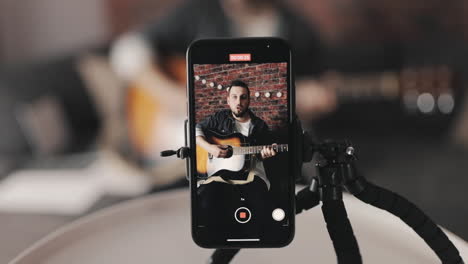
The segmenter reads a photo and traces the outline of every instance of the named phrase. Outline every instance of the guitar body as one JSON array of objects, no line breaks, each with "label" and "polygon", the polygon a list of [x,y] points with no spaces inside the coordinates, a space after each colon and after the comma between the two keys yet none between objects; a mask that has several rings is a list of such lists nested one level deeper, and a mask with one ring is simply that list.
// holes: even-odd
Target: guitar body
[{"label": "guitar body", "polygon": [[[185,118],[185,113],[174,113],[174,111],[168,110],[164,103],[173,99],[164,92],[168,89],[173,89],[173,87],[168,88],[163,86],[168,81],[162,80],[158,75],[148,74],[155,78],[148,81],[142,81],[143,75],[138,75],[126,88],[126,92],[124,95],[124,105],[126,125],[129,147],[140,160],[150,160],[157,159],[160,163],[159,155],[159,151],[169,148],[165,142],[169,142],[173,140],[174,133],[166,132],[171,129],[164,130],[164,126],[167,126],[168,120],[175,120],[182,123]],[[164,58],[163,62],[158,65],[167,79],[180,86],[180,93],[185,97],[186,69],[185,56],[171,56]],[[159,79],[159,82],[154,81]]]},{"label": "guitar body", "polygon": [[[175,146],[184,144],[183,135],[186,112],[180,106],[168,107],[174,105],[172,102],[183,101],[186,97],[186,78],[185,55],[180,56],[166,57],[164,61],[153,67],[144,69],[131,80],[125,88],[123,96],[122,112],[125,129],[120,140],[118,148],[125,160],[130,162],[138,168],[152,175],[151,182],[157,185],[170,183],[178,180],[185,174],[184,161],[164,158],[159,155],[161,151],[173,148]],[[176,135],[174,131],[180,131],[179,135]]]},{"label": "guitar body", "polygon": [[[219,176],[225,179],[238,180],[242,180],[246,178],[249,170],[250,170],[250,155],[231,155],[227,158],[218,158],[214,157],[201,147],[197,145],[196,150],[197,166],[197,170],[199,177],[209,177],[214,175]],[[208,142],[212,144],[235,147],[245,146],[248,144],[246,137],[239,133],[235,133],[227,135],[222,135],[213,131],[205,131],[205,137]]]}]

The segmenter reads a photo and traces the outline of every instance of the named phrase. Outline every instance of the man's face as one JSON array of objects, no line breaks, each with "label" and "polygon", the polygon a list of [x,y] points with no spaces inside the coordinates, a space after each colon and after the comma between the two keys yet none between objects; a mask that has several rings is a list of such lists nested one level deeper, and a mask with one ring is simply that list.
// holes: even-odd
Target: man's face
[{"label": "man's face", "polygon": [[230,89],[227,100],[229,106],[231,110],[236,117],[242,117],[247,111],[249,106],[250,100],[249,94],[247,89],[243,87],[237,86],[232,86]]}]

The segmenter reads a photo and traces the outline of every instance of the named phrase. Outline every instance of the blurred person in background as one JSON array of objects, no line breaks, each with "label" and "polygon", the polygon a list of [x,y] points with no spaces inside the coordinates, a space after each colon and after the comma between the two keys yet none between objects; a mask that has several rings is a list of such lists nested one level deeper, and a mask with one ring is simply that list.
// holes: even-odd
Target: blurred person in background
[{"label": "blurred person in background", "polygon": [[183,124],[186,117],[186,92],[185,88],[186,78],[185,53],[188,46],[193,40],[200,38],[227,37],[248,37],[277,36],[288,40],[293,50],[294,71],[297,78],[297,110],[300,117],[307,120],[311,120],[334,109],[336,102],[334,94],[326,89],[313,79],[321,70],[321,60],[320,55],[321,43],[314,29],[279,0],[191,0],[185,2],[161,20],[142,29],[124,34],[113,45],[110,60],[115,71],[127,84],[125,107],[128,124],[128,137],[132,153],[143,167],[167,168],[175,178],[185,174],[183,163],[171,161],[164,161],[158,156],[161,150],[177,148],[183,144]]}]

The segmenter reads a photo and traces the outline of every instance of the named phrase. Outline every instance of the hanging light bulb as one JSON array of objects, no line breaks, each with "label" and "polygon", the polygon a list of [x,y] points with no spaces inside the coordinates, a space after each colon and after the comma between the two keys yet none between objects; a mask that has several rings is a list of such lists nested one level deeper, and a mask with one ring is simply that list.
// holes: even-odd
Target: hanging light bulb
[{"label": "hanging light bulb", "polygon": [[454,104],[454,99],[451,93],[443,93],[438,97],[437,102],[437,104],[440,111],[445,114],[449,114],[453,111],[455,103]]},{"label": "hanging light bulb", "polygon": [[433,95],[429,93],[423,93],[417,97],[417,105],[419,109],[422,113],[428,114],[432,112],[434,108],[435,104],[435,101]]}]

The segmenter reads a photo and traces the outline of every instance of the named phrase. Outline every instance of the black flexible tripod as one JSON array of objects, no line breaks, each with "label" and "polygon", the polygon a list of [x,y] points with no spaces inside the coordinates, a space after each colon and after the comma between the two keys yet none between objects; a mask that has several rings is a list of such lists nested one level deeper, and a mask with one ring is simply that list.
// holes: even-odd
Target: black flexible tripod
[{"label": "black flexible tripod", "polygon": [[[318,176],[312,180],[311,184],[300,191],[296,195],[296,214],[314,207],[322,201],[322,211],[327,225],[327,229],[333,244],[339,264],[352,264],[363,263],[359,250],[358,244],[354,235],[342,198],[343,187],[361,201],[387,211],[398,217],[416,232],[436,254],[443,264],[460,264],[464,263],[457,249],[443,232],[428,216],[412,203],[400,195],[375,185],[367,181],[363,176],[358,174],[355,165],[355,150],[349,141],[327,141],[317,144],[312,143],[308,133],[302,131],[299,123],[297,134],[299,138],[298,144],[302,147],[302,152],[298,153],[300,163],[310,162],[314,153],[319,153],[321,158],[316,165]],[[213,264],[224,264],[230,262],[241,249],[216,249],[207,263]],[[183,159],[189,156],[189,148],[183,147],[176,151],[162,151],[161,156],[176,155]]]}]

